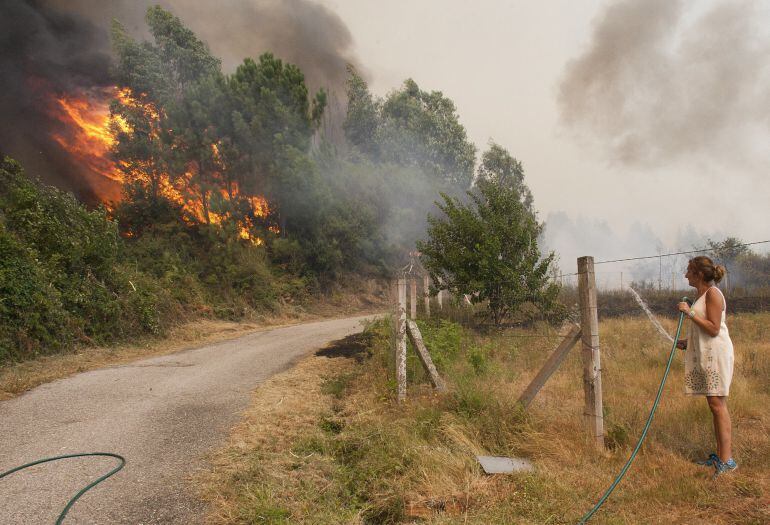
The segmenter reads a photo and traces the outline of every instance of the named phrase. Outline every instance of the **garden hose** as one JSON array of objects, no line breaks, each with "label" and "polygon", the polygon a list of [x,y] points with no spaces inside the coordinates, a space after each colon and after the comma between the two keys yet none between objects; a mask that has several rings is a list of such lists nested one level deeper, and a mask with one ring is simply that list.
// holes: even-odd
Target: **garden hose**
[{"label": "garden hose", "polygon": [[[660,400],[676,351],[684,319],[684,312],[680,312],[678,324],[672,348],[668,360],[667,365],[651,410],[641,435],[630,457],[614,481],[592,509],[581,518],[579,525],[585,524],[604,503],[624,476],[635,458],[645,438]],[[692,304],[685,296],[681,301]]]},{"label": "garden hose", "polygon": [[100,477],[82,489],[73,497],[69,501],[58,517],[55,525],[61,525],[67,513],[74,504],[84,493],[122,469],[126,461],[122,456],[113,453],[101,452],[84,453],[64,455],[46,458],[22,465],[7,471],[0,474],[0,479],[21,470],[38,464],[63,459],[79,457],[94,456],[105,456],[117,458],[121,463],[108,473]]}]

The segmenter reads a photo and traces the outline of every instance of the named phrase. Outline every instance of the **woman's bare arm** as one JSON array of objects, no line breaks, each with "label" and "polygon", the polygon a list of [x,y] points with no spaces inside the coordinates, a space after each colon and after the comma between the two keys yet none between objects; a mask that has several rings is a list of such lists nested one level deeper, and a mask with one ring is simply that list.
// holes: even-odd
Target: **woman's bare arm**
[{"label": "woman's bare arm", "polygon": [[[724,306],[724,302],[721,295],[718,292],[710,293],[710,288],[706,293],[706,318],[696,317],[691,317],[691,321],[701,328],[712,337],[716,337],[718,335],[721,323],[721,316]],[[688,315],[692,308],[685,302],[679,302],[678,306],[678,310]]]},{"label": "woman's bare arm", "polygon": [[699,326],[705,330],[710,336],[715,337],[719,334],[721,323],[721,317],[724,306],[724,302],[720,293],[716,292],[711,292],[711,287],[706,293],[706,319],[694,319],[692,320],[698,322]]}]

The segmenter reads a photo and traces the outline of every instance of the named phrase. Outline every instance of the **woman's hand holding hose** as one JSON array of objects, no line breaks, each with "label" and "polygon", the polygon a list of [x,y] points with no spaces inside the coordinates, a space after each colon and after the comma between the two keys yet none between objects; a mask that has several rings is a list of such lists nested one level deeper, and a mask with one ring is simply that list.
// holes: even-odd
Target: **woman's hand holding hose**
[{"label": "woman's hand holding hose", "polygon": [[[678,310],[683,314],[692,318],[694,317],[694,310],[692,310],[692,302],[688,298],[684,297],[682,301],[678,303]],[[676,344],[676,347],[683,350],[687,350],[687,339],[679,339]]]},{"label": "woman's hand holding hose", "polygon": [[687,302],[683,301],[678,303],[678,310],[688,316],[692,317],[693,313],[691,307]]}]

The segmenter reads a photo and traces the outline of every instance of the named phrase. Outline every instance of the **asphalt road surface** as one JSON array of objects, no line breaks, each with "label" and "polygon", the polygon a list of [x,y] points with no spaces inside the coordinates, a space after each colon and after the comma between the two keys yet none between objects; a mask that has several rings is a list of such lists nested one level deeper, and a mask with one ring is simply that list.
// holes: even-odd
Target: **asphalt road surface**
[{"label": "asphalt road surface", "polygon": [[[365,316],[284,327],[173,354],[87,372],[40,386],[14,399],[0,402],[0,472],[46,457],[84,452],[114,452],[127,458],[126,467],[88,492],[70,509],[64,525],[151,524],[203,524],[204,506],[186,480],[196,469],[205,468],[203,454],[223,444],[229,430],[250,402],[250,392],[268,377],[291,366],[293,362],[332,341],[361,331]],[[91,457],[67,459],[41,464],[0,479],[0,525],[52,525],[69,499],[83,487],[118,464],[114,458]]]}]

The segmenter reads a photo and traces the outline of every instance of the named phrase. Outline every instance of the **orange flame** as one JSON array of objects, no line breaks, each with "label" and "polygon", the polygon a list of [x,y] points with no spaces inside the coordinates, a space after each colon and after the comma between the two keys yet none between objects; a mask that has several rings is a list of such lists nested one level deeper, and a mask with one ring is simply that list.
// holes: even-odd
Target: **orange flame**
[{"label": "orange flame", "polygon": [[62,125],[61,129],[54,131],[51,136],[61,147],[69,153],[77,164],[85,167],[84,175],[96,186],[104,201],[114,201],[120,198],[120,185],[123,179],[120,172],[109,158],[108,153],[114,141],[109,131],[109,110],[107,106],[108,92],[97,92],[93,99],[83,96],[62,95],[51,100],[51,113]]},{"label": "orange flame", "polygon": [[[101,191],[101,199],[106,202],[116,202],[120,200],[120,186],[125,180],[124,173],[129,167],[125,164],[120,165],[110,158],[110,150],[117,143],[110,125],[114,123],[121,132],[130,133],[132,129],[120,115],[110,115],[109,100],[116,99],[125,106],[141,106],[148,115],[156,121],[160,118],[158,110],[149,103],[143,103],[128,89],[112,88],[91,94],[65,95],[54,98],[52,110],[57,119],[63,124],[63,132],[53,132],[52,137],[80,164],[86,166],[92,174],[111,184],[97,184]],[[204,211],[200,196],[191,192],[193,173],[188,171],[184,176],[173,179],[167,174],[160,178],[160,193],[166,198],[181,205],[183,209],[193,222],[204,223],[208,214],[208,222],[212,224],[222,224],[230,217],[231,211]],[[236,182],[232,182],[230,191],[223,189],[218,190],[222,200],[229,203],[228,209],[239,202],[247,202],[254,217],[265,218],[271,213],[267,200],[261,196],[242,195]],[[238,221],[238,236],[257,245],[263,244],[264,240],[252,234],[255,225],[248,215]],[[211,144],[212,152],[218,165],[223,165],[218,144]],[[269,226],[269,232],[278,233],[276,226]]]}]

